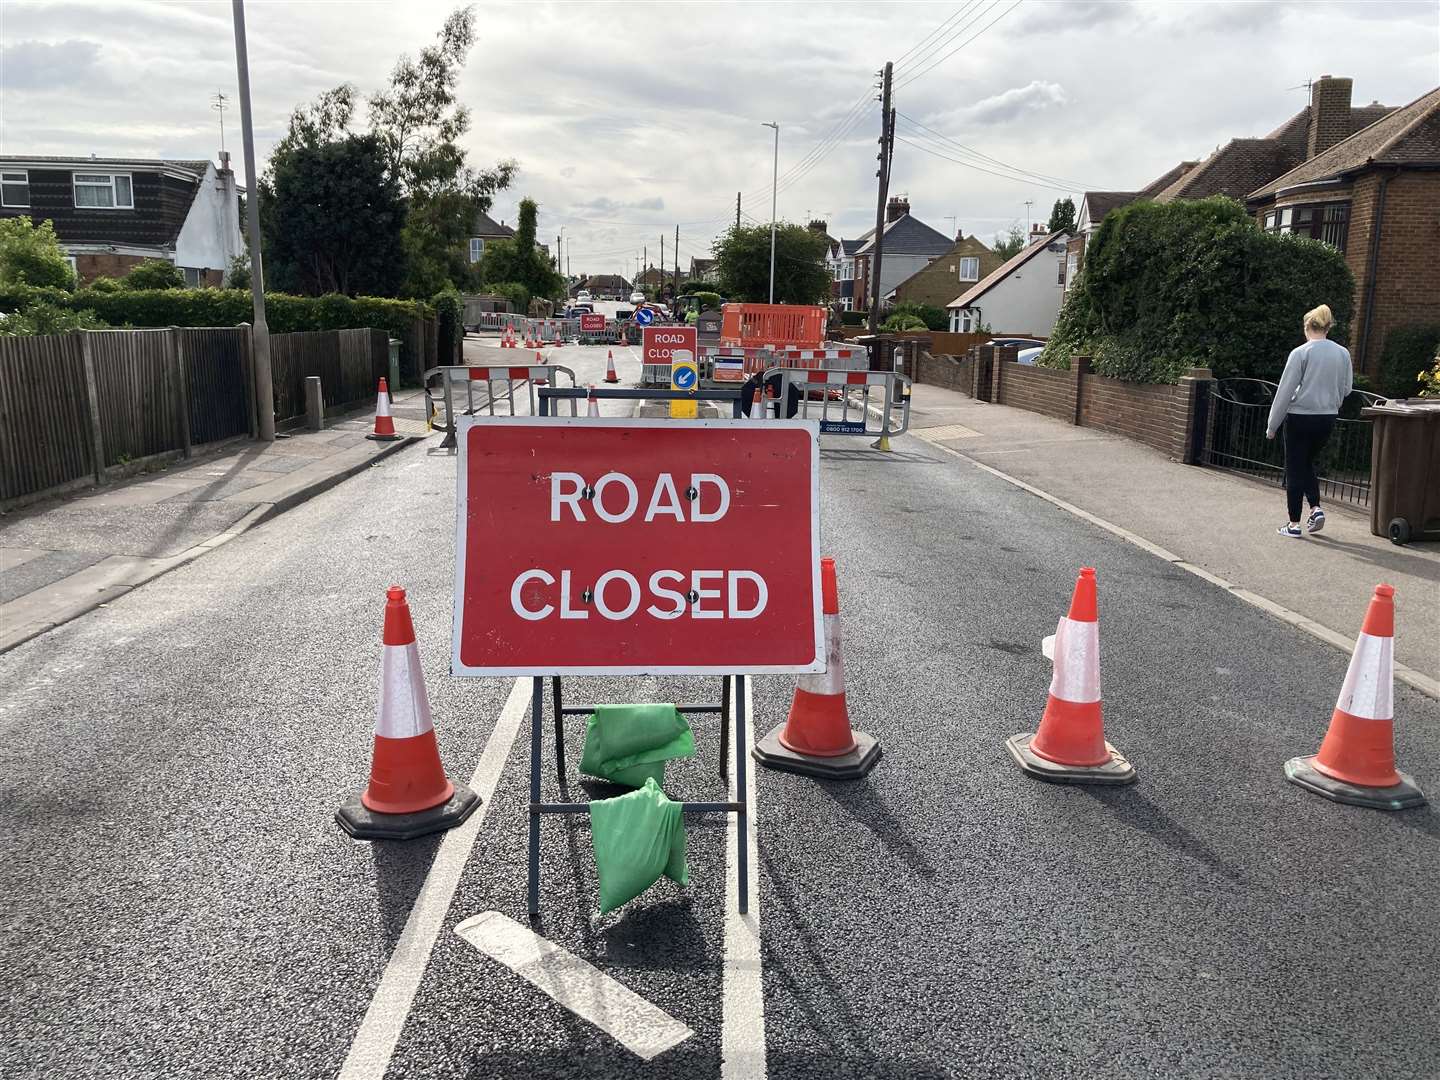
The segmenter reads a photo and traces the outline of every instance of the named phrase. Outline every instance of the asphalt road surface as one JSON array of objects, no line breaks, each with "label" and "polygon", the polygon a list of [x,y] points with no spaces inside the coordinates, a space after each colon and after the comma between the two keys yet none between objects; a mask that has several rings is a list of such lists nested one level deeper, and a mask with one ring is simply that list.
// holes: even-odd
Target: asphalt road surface
[{"label": "asphalt road surface", "polygon": [[[690,886],[661,884],[602,920],[584,819],[544,821],[542,935],[689,1030],[677,1044],[646,1061],[600,1028],[626,1016],[580,1017],[454,932],[457,925],[491,910],[524,924],[529,682],[448,677],[455,461],[431,440],[414,447],[197,561],[0,657],[0,894],[6,898],[0,992],[0,1077],[754,1078],[1149,1077],[1433,1080],[1439,1074],[1440,818],[1433,808],[1391,814],[1328,803],[1285,782],[1283,761],[1319,745],[1347,659],[1210,585],[912,437],[882,456],[857,439],[827,438],[822,456],[823,547],[838,560],[850,714],[885,747],[868,780],[835,784],[758,770],[751,920],[734,915],[733,835],[721,818],[688,822]],[[333,824],[333,811],[367,776],[385,586],[408,587],[443,757],[451,775],[495,786],[471,828],[404,844],[353,842]],[[1039,639],[1054,630],[1081,564],[1099,568],[1107,736],[1138,768],[1139,783],[1117,790],[1044,785],[1018,772],[1001,744],[1038,723],[1050,677]],[[1440,794],[1440,707],[1402,685],[1395,687],[1398,761]],[[571,701],[713,699],[719,680],[570,680]],[[666,773],[671,797],[723,799],[715,722],[697,720],[699,754]],[[756,735],[783,720],[794,681],[772,675],[749,680]],[[547,764],[544,798],[588,798],[574,771],[583,736],[579,720],[568,725],[569,779],[563,791]],[[604,350],[565,349],[577,364],[604,364]],[[639,359],[617,351],[630,383]]]}]

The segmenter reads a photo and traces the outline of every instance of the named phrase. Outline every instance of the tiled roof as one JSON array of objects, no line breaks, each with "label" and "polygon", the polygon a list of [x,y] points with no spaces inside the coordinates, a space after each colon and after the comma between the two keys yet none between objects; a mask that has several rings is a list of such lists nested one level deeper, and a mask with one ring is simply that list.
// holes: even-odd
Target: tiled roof
[{"label": "tiled roof", "polygon": [[1243,200],[1254,188],[1299,163],[1305,152],[1282,140],[1265,138],[1238,138],[1233,139],[1155,196],[1156,201],[1164,203],[1180,198],[1198,199],[1216,195],[1224,195]]},{"label": "tiled roof", "polygon": [[1063,231],[1058,231],[1040,239],[1022,250],[946,306],[950,308],[962,308],[972,304],[992,288],[1007,278],[1031,259],[1048,248],[1051,243],[1068,239],[1070,233]]},{"label": "tiled roof", "polygon": [[[938,255],[948,250],[954,241],[910,215],[906,214],[886,224],[884,232],[886,253],[900,255]],[[856,253],[866,253],[873,250],[874,239],[872,235]]]},{"label": "tiled roof", "polygon": [[123,158],[103,158],[86,156],[8,155],[0,155],[0,162],[33,162],[72,166],[79,168],[90,166],[112,166],[147,167],[158,170],[167,169],[194,173],[197,179],[203,175],[209,162],[201,160]]},{"label": "tiled roof", "polygon": [[1250,198],[1260,198],[1292,186],[1337,177],[1370,164],[1399,165],[1440,165],[1440,88],[1436,88],[1412,102],[1390,112],[1382,118],[1251,192]]},{"label": "tiled roof", "polygon": [[1199,161],[1182,161],[1170,170],[1136,193],[1135,198],[1140,199],[1153,199],[1160,193],[1197,167]]},{"label": "tiled roof", "polygon": [[1112,210],[1126,205],[1139,197],[1139,192],[1086,192],[1082,201],[1088,208],[1091,225],[1097,225]]},{"label": "tiled roof", "polygon": [[840,243],[844,255],[854,255],[865,243],[870,234],[873,233],[873,229],[861,237],[853,240],[841,240]]},{"label": "tiled roof", "polygon": [[474,235],[482,237],[514,237],[514,232],[513,228],[497,223],[489,215],[482,211],[477,211],[474,220]]}]

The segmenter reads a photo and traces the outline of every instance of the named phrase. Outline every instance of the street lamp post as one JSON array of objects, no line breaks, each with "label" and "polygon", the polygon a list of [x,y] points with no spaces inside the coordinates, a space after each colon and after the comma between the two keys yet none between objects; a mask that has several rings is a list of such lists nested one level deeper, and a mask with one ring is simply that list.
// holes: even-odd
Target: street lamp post
[{"label": "street lamp post", "polygon": [[772,200],[771,245],[769,287],[769,304],[774,304],[776,234],[777,203],[778,193],[778,141],[779,127],[778,122],[763,122],[762,125],[774,129],[774,161],[772,175]]}]

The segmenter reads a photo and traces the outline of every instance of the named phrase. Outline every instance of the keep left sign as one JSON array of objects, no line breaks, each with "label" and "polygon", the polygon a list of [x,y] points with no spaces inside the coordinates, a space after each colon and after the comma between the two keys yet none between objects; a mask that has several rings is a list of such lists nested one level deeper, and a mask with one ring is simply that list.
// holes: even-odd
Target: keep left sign
[{"label": "keep left sign", "polygon": [[819,583],[818,428],[812,421],[779,421],[761,425],[710,420],[676,424],[665,419],[460,418],[452,672],[457,675],[781,673],[825,669]]}]

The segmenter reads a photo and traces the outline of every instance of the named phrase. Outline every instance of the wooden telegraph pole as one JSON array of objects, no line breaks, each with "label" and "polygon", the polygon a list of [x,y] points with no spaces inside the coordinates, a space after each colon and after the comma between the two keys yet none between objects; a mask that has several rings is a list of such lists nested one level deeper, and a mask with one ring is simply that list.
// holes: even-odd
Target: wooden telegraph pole
[{"label": "wooden telegraph pole", "polygon": [[867,329],[872,336],[877,332],[880,301],[880,285],[890,169],[893,153],[895,114],[891,103],[893,63],[887,62],[883,70],[882,93],[882,133],[880,138],[879,167],[876,174],[879,179],[874,246],[870,270],[870,306]]}]

